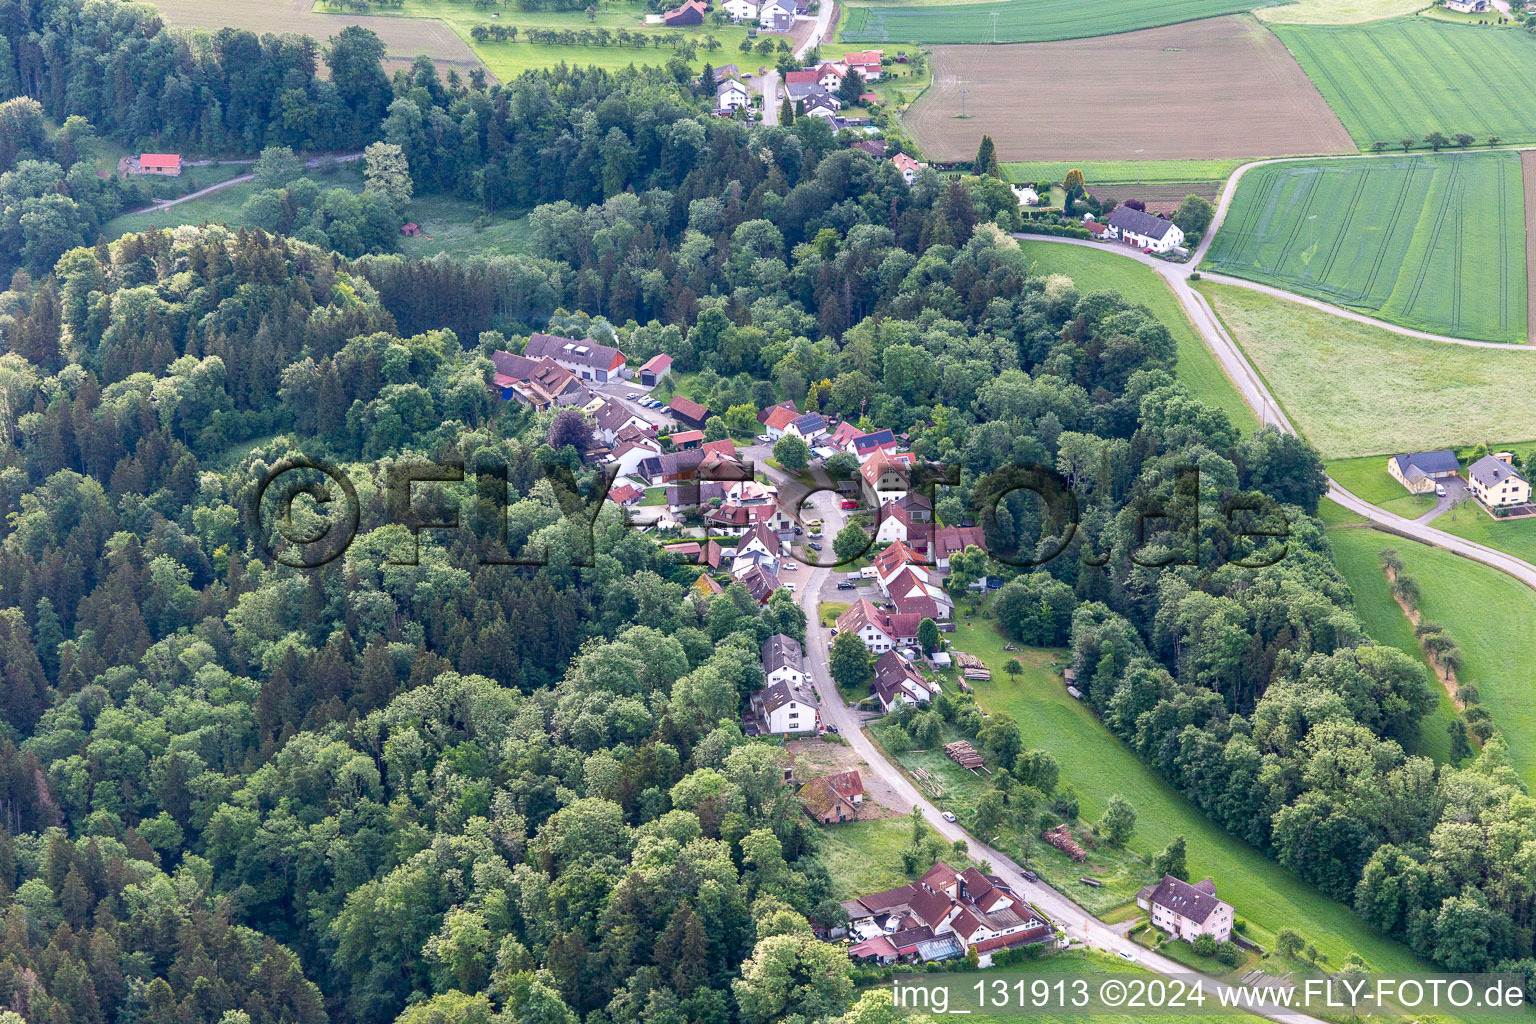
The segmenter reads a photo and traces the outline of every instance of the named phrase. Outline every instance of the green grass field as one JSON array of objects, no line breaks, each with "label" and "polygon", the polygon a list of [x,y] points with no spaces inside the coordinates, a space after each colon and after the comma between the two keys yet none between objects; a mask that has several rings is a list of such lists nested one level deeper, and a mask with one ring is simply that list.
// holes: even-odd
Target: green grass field
[{"label": "green grass field", "polygon": [[[906,817],[898,816],[822,827],[818,831],[818,851],[833,880],[833,897],[839,901],[905,884],[914,880],[903,871],[901,853],[911,842],[910,823]],[[971,865],[971,860],[949,853],[944,860],[956,869]]]},{"label": "green grass field", "polygon": [[1284,408],[1294,425],[1328,459],[1471,445],[1501,436],[1514,441],[1536,439],[1536,409],[1528,399],[1536,387],[1536,350],[1478,348],[1407,337],[1233,285],[1202,281],[1197,285]]},{"label": "green grass field", "polygon": [[[507,81],[528,70],[552,66],[560,62],[582,66],[593,65],[615,70],[631,65],[663,65],[676,51],[666,41],[686,39],[701,43],[695,65],[736,62],[746,69],[748,59],[756,64],[773,62],[771,57],[746,57],[736,49],[747,34],[747,28],[729,23],[715,25],[706,18],[704,25],[672,29],[643,23],[648,8],[637,0],[609,0],[595,7],[595,17],[589,20],[583,11],[524,11],[513,6],[473,4],[465,0],[407,0],[399,10],[380,8],[371,13],[395,18],[438,19],[469,47],[500,80]],[[530,28],[615,31],[644,32],[647,45],[546,45],[524,41],[521,33]],[[476,41],[470,33],[476,25],[516,26],[521,32],[516,42]],[[343,9],[321,0],[315,6],[317,12],[341,13]],[[722,45],[712,53],[705,47],[710,36]],[[777,42],[782,36],[766,35],[761,37]]]},{"label": "green grass field", "polygon": [[839,41],[854,44],[910,43],[955,44],[1035,42],[1103,36],[1247,11],[1286,0],[1128,0],[1124,3],[1087,6],[1069,0],[1007,0],[997,3],[969,3],[965,4],[849,6]]},{"label": "green grass field", "polygon": [[1328,474],[1348,491],[1378,507],[1407,518],[1417,518],[1435,506],[1437,499],[1434,495],[1412,495],[1386,471],[1387,456],[1370,456],[1361,458],[1333,460],[1326,464]]},{"label": "green grass field", "polygon": [[1196,397],[1225,411],[1245,434],[1258,428],[1257,419],[1189,321],[1172,291],[1154,270],[1115,253],[1056,243],[1021,241],[1020,248],[1034,262],[1039,272],[1064,274],[1072,278],[1081,292],[1112,288],[1131,301],[1145,305],[1172,333],[1178,345],[1177,375]]},{"label": "green grass field", "polygon": [[[1378,559],[1379,549],[1368,542],[1388,537],[1376,531],[1353,528],[1335,528],[1328,533],[1329,539],[1334,542],[1335,564],[1348,582],[1355,599],[1355,612],[1370,637],[1380,644],[1396,648],[1423,663],[1438,701],[1436,710],[1420,722],[1418,740],[1409,746],[1411,752],[1431,757],[1439,763],[1447,763],[1450,753],[1450,738],[1445,729],[1458,714],[1445,688],[1434,675],[1409,621],[1395,600]],[[1366,533],[1368,539],[1355,536]]]},{"label": "green grass field", "polygon": [[1123,185],[1217,181],[1223,181],[1244,161],[1235,159],[1209,159],[1203,160],[1091,161],[1074,163],[1058,162],[1008,162],[1001,165],[1005,178],[1012,182],[1062,181],[1068,171],[1074,168],[1082,171],[1088,191],[1093,193],[1097,185]]},{"label": "green grass field", "polygon": [[[1424,964],[1403,947],[1375,933],[1348,908],[1323,896],[1265,856],[1224,832],[1176,792],[1105,729],[1082,703],[1070,698],[1052,665],[1062,654],[1035,650],[1005,652],[1003,637],[989,620],[961,618],[951,639],[956,648],[981,657],[992,671],[992,681],[975,684],[979,702],[989,711],[1007,711],[1019,724],[1026,746],[1051,751],[1062,765],[1062,782],[1075,786],[1085,820],[1098,820],[1112,794],[1121,793],[1135,806],[1138,818],[1130,849],[1143,855],[1157,852],[1179,833],[1186,837],[1191,878],[1213,877],[1221,896],[1234,904],[1238,917],[1250,923],[1248,935],[1265,944],[1280,927],[1296,927],[1337,965],[1353,949],[1379,971],[1424,971]],[[1010,657],[1018,657],[1026,670],[1014,682],[1000,669]]]},{"label": "green grass field", "polygon": [[1536,563],[1536,519],[1524,519],[1504,522],[1496,521],[1473,502],[1469,502],[1434,520],[1431,525],[1446,532],[1508,553],[1528,562]]},{"label": "green grass field", "polygon": [[1340,25],[1410,14],[1422,7],[1426,0],[1298,0],[1297,3],[1259,9],[1257,15],[1261,20],[1277,24],[1319,24]]},{"label": "green grass field", "polygon": [[1536,40],[1525,32],[1503,31],[1424,18],[1400,18],[1348,26],[1273,26],[1278,36],[1292,52],[1358,144],[1365,149],[1378,140],[1394,147],[1401,138],[1421,139],[1431,131],[1472,133],[1480,142],[1495,134],[1507,143],[1536,141],[1536,122],[1530,117],[1527,99],[1536,88]]},{"label": "green grass field", "polygon": [[1290,162],[1261,166],[1245,173],[1205,262],[1209,269],[1281,287],[1417,329],[1481,340],[1522,343],[1527,339],[1524,204],[1520,159],[1516,153],[1476,153]]},{"label": "green grass field", "polygon": [[1380,575],[1378,560],[1381,549],[1395,548],[1422,591],[1420,610],[1425,618],[1442,624],[1461,646],[1465,662],[1459,679],[1474,685],[1508,745],[1511,763],[1528,786],[1536,785],[1536,690],[1532,689],[1526,659],[1511,656],[1511,641],[1536,636],[1536,594],[1509,576],[1446,551],[1369,529],[1332,529],[1328,536],[1352,588],[1372,572]]}]

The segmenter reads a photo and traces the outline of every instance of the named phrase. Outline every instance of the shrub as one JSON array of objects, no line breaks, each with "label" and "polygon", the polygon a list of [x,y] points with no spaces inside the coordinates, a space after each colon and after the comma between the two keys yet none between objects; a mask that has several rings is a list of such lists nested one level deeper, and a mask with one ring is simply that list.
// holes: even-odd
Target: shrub
[{"label": "shrub", "polygon": [[1203,934],[1196,937],[1191,944],[1194,951],[1198,956],[1209,957],[1215,955],[1217,948],[1216,940],[1210,934]]},{"label": "shrub", "polygon": [[1235,967],[1242,961],[1242,955],[1238,946],[1230,940],[1219,944],[1216,949],[1216,957],[1223,964],[1229,967]]}]

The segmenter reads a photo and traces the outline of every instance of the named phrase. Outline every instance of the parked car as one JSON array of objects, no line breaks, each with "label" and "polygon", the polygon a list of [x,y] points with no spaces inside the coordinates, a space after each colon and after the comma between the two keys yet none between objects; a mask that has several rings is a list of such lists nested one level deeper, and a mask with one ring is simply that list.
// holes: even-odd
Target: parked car
[{"label": "parked car", "polygon": [[1024,878],[1031,883],[1039,881],[1038,875],[1032,871],[1028,870],[1024,870],[1022,873]]},{"label": "parked car", "polygon": [[806,525],[810,527],[818,527],[823,525],[823,520],[819,518],[807,520]]},{"label": "parked car", "polygon": [[822,545],[816,542],[812,541],[807,544],[810,549],[818,552],[822,550]]},{"label": "parked car", "polygon": [[639,398],[638,393],[631,392],[626,395],[626,399],[631,400],[635,400]]},{"label": "parked car", "polygon": [[844,510],[856,509],[860,506],[857,501],[849,499],[843,499],[840,503],[840,508]]},{"label": "parked car", "polygon": [[826,731],[835,734],[839,733],[839,727],[834,724],[830,724],[826,726]]},{"label": "parked car", "polygon": [[856,584],[848,581],[840,581],[837,585],[837,590],[856,590]]},{"label": "parked car", "polygon": [[780,566],[780,571],[798,572],[798,564],[793,561],[786,561]]},{"label": "parked car", "polygon": [[793,533],[798,536],[804,534],[804,530],[799,526],[795,526],[793,529]]},{"label": "parked car", "polygon": [[758,443],[763,444],[768,444],[771,440],[768,436],[764,434],[765,435],[757,435],[755,439]]},{"label": "parked car", "polygon": [[949,811],[944,811],[941,816],[947,821],[953,823],[957,820],[955,815]]},{"label": "parked car", "polygon": [[1444,485],[1437,485],[1435,490],[1438,497],[1443,497],[1447,496],[1447,491]]},{"label": "parked car", "polygon": [[793,593],[796,589],[796,585],[793,583],[787,583],[781,583],[782,588]]}]

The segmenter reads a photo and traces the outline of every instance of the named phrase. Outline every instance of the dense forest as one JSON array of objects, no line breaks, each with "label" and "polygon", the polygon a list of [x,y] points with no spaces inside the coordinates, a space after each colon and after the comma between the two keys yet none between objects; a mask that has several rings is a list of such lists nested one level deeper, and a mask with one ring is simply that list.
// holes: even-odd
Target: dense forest
[{"label": "dense forest", "polygon": [[[5,207],[94,203],[66,148],[86,130],[202,149],[351,148],[382,138],[404,152],[416,187],[531,210],[535,255],[430,260],[336,252],[314,236],[193,226],[100,242],[85,229],[52,257],[16,213],[21,266],[0,299],[0,1001],[29,1021],[73,1022],[695,1024],[889,1020],[878,994],[855,998],[846,957],[811,931],[841,919],[812,825],[789,804],[780,745],[746,739],[738,724],[767,635],[804,636],[804,615],[783,592],[761,607],[737,585],[708,600],[689,594],[694,575],[605,506],[589,538],[562,510],[545,467],[563,464],[586,489],[595,473],[535,413],[491,397],[489,353],[538,330],[597,336],[639,360],[664,349],[697,377],[711,408],[752,410],[780,400],[905,431],[916,454],[959,469],[936,509],[947,523],[979,515],[1008,584],[996,598],[1000,621],[1029,643],[1068,643],[1090,702],[1115,732],[1216,820],[1449,968],[1481,968],[1532,954],[1531,806],[1492,738],[1475,761],[1444,767],[1404,753],[1432,699],[1422,668],[1366,640],[1313,517],[1325,482],[1316,452],[1271,430],[1245,437],[1176,382],[1173,337],[1144,309],[1033,271],[1007,235],[1015,200],[997,179],[924,175],[908,187],[890,164],[844,148],[813,118],[779,130],[713,118],[675,70],[554,69],[499,86],[382,70],[376,38],[349,30],[330,44],[225,31],[200,44],[162,30],[150,9],[111,2],[4,0],[0,84],[23,96],[0,185]],[[361,498],[360,533],[343,557],[312,571],[274,564],[245,510],[264,472],[293,455],[340,464]],[[475,530],[414,537],[387,510],[388,467],[422,457],[507,467],[506,549],[544,554],[540,569],[486,565]],[[1010,466],[1049,465],[1071,481],[1081,503],[1077,531],[1008,484]],[[1055,779],[999,720],[984,742],[1006,753],[1005,798],[1020,802]],[[1234,506],[1289,523],[1289,537],[1254,540]],[[438,492],[469,523],[484,513],[468,487]],[[943,713],[975,722],[969,699],[944,700]]]}]

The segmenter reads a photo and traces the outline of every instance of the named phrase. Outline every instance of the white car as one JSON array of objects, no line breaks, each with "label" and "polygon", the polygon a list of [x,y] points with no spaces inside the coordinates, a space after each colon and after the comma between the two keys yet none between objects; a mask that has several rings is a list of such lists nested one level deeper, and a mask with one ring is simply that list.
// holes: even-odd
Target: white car
[{"label": "white car", "polygon": [[944,820],[953,823],[957,820],[955,815],[949,811],[944,811],[941,815]]},{"label": "white car", "polygon": [[1444,497],[1448,494],[1444,484],[1436,486],[1435,492],[1438,497]]},{"label": "white car", "polygon": [[1123,959],[1132,962],[1136,962],[1136,955],[1127,951],[1121,951],[1118,955]]},{"label": "white car", "polygon": [[780,571],[797,572],[798,570],[798,564],[793,561],[785,561],[780,567]]},{"label": "white car", "polygon": [[793,583],[782,583],[781,587],[786,590],[793,593],[796,589],[796,585]]},{"label": "white car", "polygon": [[635,400],[639,397],[638,393],[628,393],[625,397],[629,400]]}]

